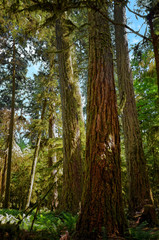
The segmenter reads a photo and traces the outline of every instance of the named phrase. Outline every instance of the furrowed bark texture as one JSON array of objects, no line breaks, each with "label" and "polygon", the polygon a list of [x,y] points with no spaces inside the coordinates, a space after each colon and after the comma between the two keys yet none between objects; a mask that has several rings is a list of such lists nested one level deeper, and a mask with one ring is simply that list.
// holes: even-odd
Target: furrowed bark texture
[{"label": "furrowed bark texture", "polygon": [[[122,116],[122,122],[124,134],[125,147],[125,151],[128,168],[129,192],[129,210],[133,212],[140,209],[147,203],[152,203],[152,201],[146,165],[142,143],[141,133],[140,132],[138,119],[136,106],[133,85],[133,79],[130,64],[129,58],[128,43],[127,39],[126,30],[124,27],[118,26],[116,24],[115,29],[116,50],[117,60],[117,64],[118,80],[120,99],[121,103],[125,97]],[[114,12],[115,22],[126,24],[126,19],[125,8],[123,4],[115,4]]]},{"label": "furrowed bark texture", "polygon": [[118,236],[123,234],[125,226],[125,220],[123,211],[121,191],[121,174],[120,151],[119,126],[118,122],[116,98],[115,88],[114,84],[113,67],[112,52],[108,22],[97,12],[91,10],[89,13],[89,22],[90,26],[89,39],[90,43],[89,50],[89,67],[88,88],[87,111],[87,123],[86,146],[86,160],[87,170],[84,185],[84,191],[82,199],[81,212],[77,225],[76,239],[102,239],[103,234],[110,236]]},{"label": "furrowed bark texture", "polygon": [[79,203],[81,199],[82,187],[82,169],[81,146],[81,131],[83,124],[81,104],[81,98],[77,78],[74,73],[73,68],[72,47],[70,47],[70,38],[68,29],[65,24],[64,17],[61,17],[56,24],[56,28],[57,48],[59,52],[58,55],[59,67],[60,85],[62,108],[63,134],[63,152],[64,156],[63,169],[63,177],[62,204],[61,208],[66,211],[69,211],[73,213],[77,212],[79,208]]}]

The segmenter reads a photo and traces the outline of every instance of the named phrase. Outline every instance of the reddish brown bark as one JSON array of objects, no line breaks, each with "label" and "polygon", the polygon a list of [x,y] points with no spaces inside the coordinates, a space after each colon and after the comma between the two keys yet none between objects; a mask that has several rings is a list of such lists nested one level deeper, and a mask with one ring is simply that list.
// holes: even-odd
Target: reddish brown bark
[{"label": "reddish brown bark", "polygon": [[[119,128],[117,112],[115,87],[114,84],[112,52],[110,38],[108,22],[97,12],[91,10],[89,14],[89,20],[90,28],[89,37],[90,41],[89,52],[89,71],[88,88],[87,111],[87,123],[86,146],[86,164],[87,168],[84,186],[84,191],[82,200],[81,211],[77,225],[77,234],[75,239],[101,239],[104,232],[107,236],[118,236],[123,234],[125,226],[125,222],[123,210],[121,191],[121,177],[120,154],[120,149]],[[104,6],[102,10],[106,13]]]},{"label": "reddish brown bark", "polygon": [[[136,106],[133,85],[133,79],[129,59],[128,42],[127,40],[126,29],[122,26],[115,25],[115,30],[116,51],[117,59],[118,84],[119,88],[120,102],[122,102],[122,99],[125,98],[124,103],[122,117],[122,122],[124,134],[125,149],[125,153],[128,166],[129,195],[129,210],[133,213],[137,210],[139,210],[143,207],[145,203],[152,203],[150,191],[150,187],[146,167],[146,163],[142,144],[142,140],[139,125]],[[126,20],[125,9],[124,4],[115,4],[114,13],[115,21],[122,24],[126,24]]]},{"label": "reddish brown bark", "polygon": [[[150,28],[151,35],[154,51],[156,66],[157,78],[158,92],[158,96],[159,94],[159,35],[155,34],[155,32],[153,24],[153,20],[155,16],[155,9],[152,9],[152,10],[148,16],[149,17],[147,17]],[[159,3],[158,6],[159,8]],[[156,8],[157,10],[157,7]]]}]

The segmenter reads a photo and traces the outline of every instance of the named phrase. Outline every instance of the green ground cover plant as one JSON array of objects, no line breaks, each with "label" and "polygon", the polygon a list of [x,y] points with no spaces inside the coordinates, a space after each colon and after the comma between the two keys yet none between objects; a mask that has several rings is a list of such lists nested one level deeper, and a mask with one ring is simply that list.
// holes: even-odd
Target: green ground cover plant
[{"label": "green ground cover plant", "polygon": [[[0,218],[1,228],[6,231],[12,226],[13,226],[13,230],[15,231],[17,225],[17,231],[22,230],[29,232],[38,233],[39,234],[40,233],[44,236],[45,234],[48,238],[56,239],[54,240],[59,239],[61,235],[65,234],[67,230],[71,235],[75,229],[76,224],[77,216],[73,216],[69,213],[61,212],[63,213],[56,213],[49,211],[40,210],[35,219],[35,215],[36,211],[35,210],[29,215],[25,217],[25,214],[21,211],[10,209],[11,210],[1,209],[0,212]],[[32,226],[33,220],[34,221],[33,228]],[[19,221],[21,222],[19,225]]]},{"label": "green ground cover plant", "polygon": [[[35,219],[36,209],[28,215],[22,211],[17,210],[13,209],[0,209],[0,232],[8,232],[13,235],[17,240],[21,239],[19,237],[25,234],[29,234],[30,239],[46,239],[46,240],[50,239],[59,240],[61,236],[68,232],[70,237],[75,231],[76,223],[78,215],[73,216],[72,214],[64,212],[58,213],[60,212],[53,212],[46,209],[40,210],[37,214]],[[148,223],[144,222],[134,227],[129,227],[128,232],[126,239],[137,240],[155,240],[159,239],[159,228],[149,228]],[[104,237],[103,235],[103,239],[105,239]]]}]

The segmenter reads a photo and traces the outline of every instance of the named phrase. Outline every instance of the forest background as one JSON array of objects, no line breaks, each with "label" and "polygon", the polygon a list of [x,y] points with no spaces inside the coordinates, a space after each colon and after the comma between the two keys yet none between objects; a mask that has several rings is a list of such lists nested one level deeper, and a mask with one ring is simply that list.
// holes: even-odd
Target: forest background
[{"label": "forest background", "polygon": [[[104,233],[107,237],[118,236],[123,237],[127,228],[127,224],[124,216],[134,219],[136,212],[140,213],[135,223],[141,218],[143,212],[148,211],[146,219],[155,225],[158,221],[155,210],[158,205],[159,191],[159,152],[158,91],[159,87],[158,64],[159,48],[158,44],[159,22],[159,1],[100,1],[49,1],[31,0],[33,1],[1,1],[0,36],[0,196],[1,208],[5,209],[9,208],[28,211],[32,207],[37,209],[36,215],[40,209],[60,212],[64,211],[75,215],[80,212],[76,228],[75,239],[99,239]],[[69,219],[73,227],[76,221],[71,215],[65,219]],[[127,7],[127,24],[123,14]],[[132,73],[130,69],[129,58],[131,62]],[[128,42],[125,37],[128,31]],[[118,41],[121,36],[124,40]],[[108,22],[110,26],[110,35],[109,31]]]}]

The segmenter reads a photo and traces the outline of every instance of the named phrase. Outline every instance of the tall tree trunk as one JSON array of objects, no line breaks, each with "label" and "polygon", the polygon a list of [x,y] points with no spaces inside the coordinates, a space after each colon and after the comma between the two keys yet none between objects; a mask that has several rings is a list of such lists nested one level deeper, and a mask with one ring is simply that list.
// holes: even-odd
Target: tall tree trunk
[{"label": "tall tree trunk", "polygon": [[[141,133],[140,132],[138,119],[133,86],[133,79],[130,64],[129,58],[128,43],[127,39],[126,30],[123,26],[115,25],[115,35],[116,47],[117,63],[118,81],[119,89],[120,101],[123,105],[122,122],[124,134],[125,147],[125,151],[128,168],[129,192],[129,210],[133,212],[140,209],[147,203],[152,203],[152,201],[146,165],[142,143]],[[121,3],[116,3],[114,8],[114,12],[115,22],[125,24],[126,22],[125,6]]]},{"label": "tall tree trunk", "polygon": [[[53,113],[51,112],[50,111],[49,126],[49,139],[51,139],[55,138],[55,118]],[[52,156],[53,155],[49,156],[48,161],[48,166],[50,167],[54,166],[53,165],[56,161],[56,154],[55,154]],[[49,151],[50,149],[51,151],[54,146],[51,144],[49,147]]]},{"label": "tall tree trunk", "polygon": [[158,97],[159,95],[159,35],[155,34],[155,32],[153,24],[153,18],[155,18],[155,13],[152,9],[152,12],[149,13],[147,17],[150,28],[151,36],[153,45],[155,58],[156,66],[157,77],[158,93]]},{"label": "tall tree trunk", "polygon": [[9,206],[10,194],[10,187],[11,171],[12,153],[13,144],[14,132],[14,121],[15,103],[15,56],[16,52],[15,45],[15,40],[13,40],[13,67],[12,84],[12,95],[11,112],[11,117],[9,131],[9,148],[8,153],[7,170],[7,176],[6,181],[5,196],[4,203],[3,207],[6,208],[10,207]]},{"label": "tall tree trunk", "polygon": [[[49,139],[55,139],[55,117],[53,112],[52,114],[52,109],[50,109],[49,127]],[[55,187],[53,190],[52,201],[51,208],[52,210],[56,208],[57,208],[58,202],[58,198],[57,183]],[[55,151],[53,155],[49,156],[48,161],[48,166],[51,167],[56,163],[56,154]],[[57,170],[55,169],[53,170],[51,175],[54,177],[53,180],[55,182],[57,181],[57,177],[56,176]],[[52,143],[49,147],[50,152],[54,147],[54,146]]]},{"label": "tall tree trunk", "polygon": [[[33,187],[35,176],[36,167],[38,159],[38,158],[40,147],[41,138],[42,132],[40,129],[39,131],[36,144],[35,149],[33,161],[31,173],[30,180],[30,185],[29,190],[28,197],[26,205],[26,210],[30,205],[31,197],[33,189]],[[46,108],[47,102],[47,101],[45,98],[43,105],[43,107],[41,115],[41,120],[43,121]]]},{"label": "tall tree trunk", "polygon": [[[119,126],[117,112],[117,106],[115,88],[114,84],[113,65],[112,49],[111,45],[109,25],[105,18],[97,12],[91,10],[89,14],[89,23],[90,27],[89,34],[89,68],[87,102],[87,122],[86,145],[86,162],[87,168],[84,186],[84,190],[82,199],[81,212],[77,225],[77,232],[76,239],[88,240],[99,239],[105,234],[109,237],[122,235],[126,226],[123,209],[121,189],[121,170],[120,149]],[[107,6],[103,6],[102,11],[107,14],[106,10]]]},{"label": "tall tree trunk", "polygon": [[[1,196],[2,198],[5,190],[5,181],[6,177],[7,163],[8,154],[6,152],[4,159],[4,165],[2,171],[1,186]],[[7,150],[8,152],[8,149]]]},{"label": "tall tree trunk", "polygon": [[65,23],[64,15],[56,21],[56,34],[58,54],[59,67],[60,85],[62,108],[63,134],[63,153],[64,157],[63,164],[63,181],[62,200],[62,204],[61,208],[66,211],[74,213],[78,211],[79,207],[79,203],[81,199],[82,187],[82,168],[81,145],[81,137],[82,131],[84,127],[82,116],[82,109],[80,92],[78,84],[78,80],[74,73],[73,66],[73,57],[72,55],[73,49],[70,45],[70,39],[69,30]]}]

